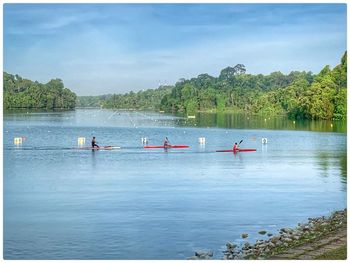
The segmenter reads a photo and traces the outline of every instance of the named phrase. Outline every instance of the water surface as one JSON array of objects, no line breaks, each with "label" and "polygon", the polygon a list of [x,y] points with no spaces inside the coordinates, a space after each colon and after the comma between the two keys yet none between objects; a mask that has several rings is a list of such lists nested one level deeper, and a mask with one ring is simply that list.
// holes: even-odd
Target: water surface
[{"label": "water surface", "polygon": [[[239,235],[248,232],[250,241],[263,237],[256,232],[263,230],[276,234],[281,227],[292,227],[310,217],[328,215],[333,211],[346,208],[346,135],[343,124],[321,123],[297,123],[290,122],[279,124],[282,120],[261,120],[244,125],[248,120],[241,117],[224,115],[224,121],[213,121],[213,115],[198,116],[193,120],[169,115],[147,112],[78,109],[72,112],[30,113],[6,113],[4,117],[4,259],[185,259],[199,249],[213,249],[215,258],[221,258],[226,241],[244,242]],[[77,150],[77,137],[86,137],[88,143],[92,136],[96,136],[100,145],[121,145],[121,150],[105,151]],[[161,145],[166,135],[173,144],[188,144],[190,148],[165,151],[161,149],[147,150],[142,148],[141,138],[147,137],[150,144]],[[244,153],[216,153],[215,149],[231,149],[233,142],[243,140],[241,148],[256,148],[258,152]],[[13,146],[13,137],[26,137],[22,146]],[[198,137],[205,137],[207,142],[204,146],[198,143]],[[268,138],[268,145],[261,145],[261,138]],[[270,121],[276,125],[263,126]]]}]

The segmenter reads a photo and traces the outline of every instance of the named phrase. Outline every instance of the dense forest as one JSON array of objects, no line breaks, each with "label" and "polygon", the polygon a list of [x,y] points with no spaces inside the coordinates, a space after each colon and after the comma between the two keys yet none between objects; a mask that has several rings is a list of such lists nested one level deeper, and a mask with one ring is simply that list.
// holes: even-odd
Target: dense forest
[{"label": "dense forest", "polygon": [[16,109],[20,108],[37,109],[71,109],[75,108],[76,98],[76,94],[64,87],[62,80],[58,79],[51,79],[47,84],[42,84],[36,81],[34,82],[16,75],[12,75],[5,72],[4,71],[3,76],[4,93],[3,102],[4,109]]},{"label": "dense forest", "polygon": [[207,74],[203,74],[189,80],[183,79],[176,83],[174,88],[170,94],[162,98],[161,105],[161,109],[168,111],[177,111],[191,113],[198,111],[206,111],[210,110],[219,111],[248,112],[247,113],[270,115],[286,114],[293,119],[346,119],[347,67],[347,55],[345,51],[340,63],[332,71],[329,66],[324,67],[318,75],[314,75],[310,72],[300,72],[294,71],[287,75],[285,75],[280,72],[274,72],[266,76],[260,74],[256,75],[247,74],[244,65],[239,64],[234,67],[228,67],[222,70],[219,77],[215,78]]},{"label": "dense forest", "polygon": [[171,93],[173,86],[161,86],[157,89],[148,89],[144,91],[134,92],[132,91],[128,93],[124,94],[112,94],[96,96],[79,96],[77,99],[77,107],[101,107],[105,108],[126,109],[151,110],[159,110],[161,105],[160,104],[163,97]]},{"label": "dense forest", "polygon": [[292,119],[346,119],[347,109],[346,103],[347,85],[347,56],[346,51],[339,64],[333,70],[328,66],[324,67],[319,74],[315,75],[310,72],[293,71],[287,75],[278,72],[274,72],[268,75],[254,75],[246,73],[245,66],[241,64],[223,69],[218,77],[214,77],[207,74],[203,74],[189,80],[181,79],[173,87],[169,86],[152,90],[140,91],[136,93],[132,92],[122,95],[108,95],[91,97],[78,97],[78,106],[100,106],[106,108],[122,108],[163,110],[169,112],[185,112],[189,115],[199,111],[232,112],[243,112],[252,114],[273,115],[287,115]]},{"label": "dense forest", "polygon": [[114,94],[102,103],[102,107],[107,108],[124,108],[140,109],[144,110],[146,109],[159,110],[161,106],[160,104],[163,97],[170,94],[172,90],[173,86],[162,86],[157,89],[149,89],[144,91],[140,91],[136,93],[131,91],[131,92],[122,95],[118,94]]},{"label": "dense forest", "polygon": [[345,52],[339,65],[332,69],[328,66],[324,67],[319,74],[315,75],[310,72],[293,71],[285,75],[280,72],[274,72],[268,75],[253,75],[246,72],[245,66],[241,64],[223,69],[218,77],[214,77],[207,74],[203,74],[189,80],[181,79],[173,86],[162,86],[157,89],[152,89],[124,94],[112,94],[97,96],[81,96],[76,98],[75,94],[68,89],[64,88],[62,81],[58,79],[52,80],[46,84],[42,84],[21,78],[4,72],[4,108],[41,108],[52,109],[56,108],[97,107],[123,109],[156,110],[161,110],[169,112],[182,112],[190,114],[200,111],[229,112],[242,112],[251,114],[272,115],[286,115],[292,119],[346,119],[347,111],[347,53]]}]

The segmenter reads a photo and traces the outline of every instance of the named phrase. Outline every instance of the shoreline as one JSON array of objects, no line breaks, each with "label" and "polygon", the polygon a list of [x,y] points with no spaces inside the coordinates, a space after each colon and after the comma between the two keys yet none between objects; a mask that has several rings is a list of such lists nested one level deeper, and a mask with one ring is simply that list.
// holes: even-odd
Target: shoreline
[{"label": "shoreline", "polygon": [[[341,257],[343,257],[344,248],[346,252],[347,228],[347,208],[333,212],[328,218],[324,216],[313,218],[308,218],[308,223],[300,223],[294,228],[281,228],[278,235],[268,234],[269,238],[264,240],[259,238],[254,244],[248,242],[241,244],[236,244],[230,241],[226,243],[226,249],[220,257],[221,259],[228,260],[281,259],[281,260],[292,259],[313,259],[326,257],[334,251],[342,251]],[[197,251],[193,257],[186,258],[190,260],[207,259],[212,259],[213,255],[213,251]],[[259,230],[259,234],[264,235],[268,232]],[[242,238],[246,238],[248,234],[241,234]]]}]

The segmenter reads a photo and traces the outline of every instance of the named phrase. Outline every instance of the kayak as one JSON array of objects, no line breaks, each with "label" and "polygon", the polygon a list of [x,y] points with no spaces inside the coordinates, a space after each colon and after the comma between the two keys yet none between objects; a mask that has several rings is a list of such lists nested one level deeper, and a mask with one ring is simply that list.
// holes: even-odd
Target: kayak
[{"label": "kayak", "polygon": [[164,148],[189,148],[189,146],[185,145],[171,145],[167,146],[166,147],[164,146],[144,146],[144,148],[149,149]]},{"label": "kayak", "polygon": [[119,149],[122,147],[116,146],[100,146],[99,148],[97,147],[80,147],[76,149],[87,150],[108,150]]},{"label": "kayak", "polygon": [[229,150],[218,150],[215,152],[249,152],[256,151],[256,149],[247,148],[243,149],[245,148],[241,149],[239,149],[235,151],[233,149]]}]

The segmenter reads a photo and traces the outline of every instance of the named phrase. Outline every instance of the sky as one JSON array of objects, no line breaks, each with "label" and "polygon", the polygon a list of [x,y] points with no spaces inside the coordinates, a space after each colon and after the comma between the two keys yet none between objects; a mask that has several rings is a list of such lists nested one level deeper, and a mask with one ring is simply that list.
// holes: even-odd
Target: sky
[{"label": "sky", "polygon": [[342,55],[346,50],[346,4],[10,4],[4,4],[4,47],[4,71],[44,83],[55,78],[62,79],[65,86],[79,95],[97,95],[135,91],[152,88],[167,84],[172,85],[181,78],[189,79],[204,73],[217,77],[224,67],[244,64],[248,74],[269,74],[275,71],[280,71],[286,74],[293,70],[318,72],[326,65],[333,67],[339,63]]}]

